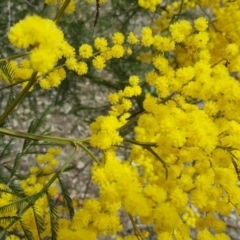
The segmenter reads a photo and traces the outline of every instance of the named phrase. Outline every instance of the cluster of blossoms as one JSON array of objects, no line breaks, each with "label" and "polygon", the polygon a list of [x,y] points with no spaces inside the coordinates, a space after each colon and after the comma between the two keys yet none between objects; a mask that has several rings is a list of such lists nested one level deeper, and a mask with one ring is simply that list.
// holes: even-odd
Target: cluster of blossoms
[{"label": "cluster of blossoms", "polygon": [[122,92],[122,90],[117,93],[113,93],[109,95],[109,101],[112,105],[111,109],[108,116],[101,116],[97,118],[95,122],[90,125],[91,130],[93,134],[90,139],[91,146],[97,147],[101,149],[107,149],[113,145],[120,144],[124,139],[120,136],[119,129],[127,122],[127,118],[131,115],[127,111],[131,109],[132,105],[130,98],[137,96],[141,94],[141,87],[137,84],[139,84],[139,78],[136,76],[131,76],[129,79],[130,86],[126,86]]},{"label": "cluster of blossoms", "polygon": [[10,41],[15,47],[24,49],[31,48],[29,59],[31,66],[34,71],[45,73],[51,70],[59,59],[64,55],[62,49],[64,42],[65,44],[63,33],[58,29],[56,25],[53,21],[48,19],[44,19],[38,16],[29,16],[19,22],[11,28],[8,34],[8,37]]},{"label": "cluster of blossoms", "polygon": [[[28,176],[24,179],[20,181],[20,187],[22,190],[22,195],[18,197],[11,193],[8,192],[8,187],[2,184],[0,186],[1,189],[6,191],[5,193],[1,193],[0,206],[3,207],[8,205],[12,206],[10,211],[5,212],[1,212],[1,217],[7,216],[14,218],[18,213],[19,209],[14,203],[18,201],[21,201],[23,197],[32,196],[40,192],[49,181],[52,177],[57,168],[59,163],[55,156],[61,155],[61,149],[57,148],[49,148],[45,154],[37,156],[37,162],[38,166],[34,166],[30,168],[30,172]],[[48,207],[48,201],[45,194],[34,203],[33,207],[28,208],[21,217],[21,222],[16,222],[9,230],[22,232],[23,230],[22,225],[27,226],[32,232],[34,239],[39,239],[39,235],[38,230],[35,219],[37,213],[39,218],[43,219],[45,226],[44,225],[45,230],[42,232],[42,236],[45,237],[51,235],[50,220],[49,212]],[[58,189],[56,183],[48,187],[48,194],[53,197],[57,197],[58,193]],[[7,240],[16,240],[21,239],[14,235],[9,235]],[[4,228],[8,225],[8,222],[5,223],[0,226]],[[23,202],[22,206],[26,206],[28,202]]]},{"label": "cluster of blossoms", "polygon": [[[94,40],[94,48],[88,44],[82,44],[79,48],[76,55],[76,51],[64,38],[63,32],[58,28],[54,21],[36,16],[29,16],[12,27],[9,32],[8,37],[10,41],[15,47],[30,50],[24,54],[27,56],[19,62],[13,61],[10,62],[12,70],[14,71],[15,75],[11,82],[12,83],[29,80],[34,71],[38,73],[37,77],[41,88],[46,89],[60,86],[61,81],[65,79],[66,75],[65,69],[75,71],[78,75],[82,75],[88,73],[88,67],[87,60],[92,59],[91,63],[95,69],[100,70],[105,69],[107,61],[108,61],[114,58],[120,58],[124,56],[124,54],[131,54],[131,49],[123,46],[125,39],[124,35],[119,32],[114,33],[111,40],[112,42],[112,46],[110,46],[106,38],[98,37]],[[129,37],[131,42],[134,42],[136,36],[132,33]],[[59,59],[64,59],[65,63],[57,66]],[[9,83],[9,81],[3,73],[0,73],[3,78]]]},{"label": "cluster of blossoms", "polygon": [[[19,62],[10,61],[10,63],[15,75],[12,83],[29,80],[34,72],[38,72],[38,77],[40,80],[40,85],[45,88],[55,87],[58,86],[65,77],[65,71],[62,67],[55,70],[52,70],[60,58],[66,55],[67,50],[72,47],[65,41],[62,31],[56,26],[55,22],[49,19],[45,19],[38,16],[29,16],[22,20],[12,27],[9,32],[8,37],[10,41],[15,47],[23,49],[29,50],[26,54],[27,58],[23,59]],[[50,80],[46,84],[46,79]]]},{"label": "cluster of blossoms", "polygon": [[160,0],[161,1],[157,0],[138,0],[138,4],[139,6],[152,12],[155,12],[157,7],[158,6],[160,5],[162,1]]},{"label": "cluster of blossoms", "polygon": [[[100,187],[100,201],[105,198],[107,186],[109,192],[108,199],[120,200],[122,207],[129,215],[138,217],[141,223],[154,226],[154,230],[160,239],[190,239],[190,230],[192,226],[198,230],[197,239],[230,239],[224,232],[227,224],[219,217],[229,215],[234,208],[239,213],[240,190],[238,186],[239,159],[240,115],[238,111],[240,100],[240,86],[232,71],[239,71],[237,67],[239,42],[233,39],[229,42],[223,41],[222,55],[213,53],[215,38],[219,32],[208,30],[208,22],[206,18],[200,17],[194,21],[193,25],[185,20],[170,24],[168,36],[154,35],[150,28],[143,28],[141,38],[137,43],[155,49],[149,58],[149,63],[154,68],[146,74],[145,81],[156,90],[154,94],[147,93],[143,102],[144,112],[139,116],[135,130],[135,144],[132,148],[128,163],[116,158],[111,170],[108,170],[110,160],[106,161],[103,166],[93,168],[93,179]],[[111,179],[109,172],[114,175],[114,171],[120,169],[119,163],[124,169],[129,163],[133,169],[134,179],[128,182],[129,198],[121,197],[124,191],[118,189],[124,180]],[[119,95],[123,94],[124,90],[116,94],[110,94],[109,99],[114,108]],[[99,138],[99,148],[105,150],[104,155],[108,154],[116,148],[115,144],[106,151]],[[231,11],[229,7],[222,7],[218,14],[224,15],[224,11]],[[232,9],[238,9],[238,3],[234,3]],[[168,56],[176,56],[175,62]],[[98,131],[101,131],[101,125],[96,121],[99,127]],[[185,50],[186,54],[180,54],[181,50]],[[231,67],[226,64],[231,59]],[[93,137],[97,133],[93,132]],[[125,142],[124,137],[121,142]]]},{"label": "cluster of blossoms", "polygon": [[[193,22],[183,20],[172,23],[168,15],[174,13],[181,3],[175,2],[168,6],[163,18],[155,23],[157,28],[143,27],[140,38],[132,32],[125,36],[119,32],[113,34],[111,47],[106,38],[101,37],[95,38],[93,46],[84,43],[78,48],[78,56],[74,49],[64,40],[62,32],[57,28],[53,21],[34,16],[27,18],[10,29],[9,38],[13,45],[22,48],[31,48],[28,59],[23,60],[18,65],[13,63],[16,74],[30,76],[36,70],[40,75],[40,85],[46,89],[57,84],[51,79],[64,79],[65,71],[62,66],[51,71],[62,56],[66,58],[64,67],[81,75],[87,73],[88,69],[86,59],[91,59],[91,63],[95,69],[100,70],[105,68],[110,59],[123,57],[125,52],[130,54],[133,47],[141,46],[151,49],[148,58],[149,70],[141,81],[136,75],[129,76],[129,85],[116,93],[111,93],[108,97],[111,107],[107,116],[99,116],[91,126],[92,134],[89,142],[91,146],[102,150],[102,164],[92,166],[92,179],[99,188],[99,197],[95,199],[85,199],[81,208],[77,209],[73,221],[64,218],[60,219],[59,239],[65,239],[70,236],[74,239],[96,239],[100,235],[115,235],[123,229],[118,212],[123,210],[130,218],[144,225],[152,227],[158,238],[167,240],[176,239],[191,240],[191,229],[196,228],[196,239],[225,240],[231,239],[225,234],[226,224],[221,217],[228,216],[233,209],[240,214],[239,162],[240,154],[240,114],[237,110],[240,106],[239,61],[240,57],[239,50],[240,44],[238,36],[239,31],[239,5],[237,1],[232,3],[212,1],[216,21],[210,24],[206,18],[200,17]],[[38,176],[39,170],[34,168],[30,170],[34,175],[21,182],[21,186],[27,195],[40,191],[45,180]],[[48,175],[56,163],[50,151],[44,156],[37,157],[38,163],[45,163],[41,171]],[[136,122],[133,141],[125,138],[121,132],[133,118]],[[141,113],[132,118],[129,113],[133,106],[134,98],[141,95],[143,99]],[[29,32],[39,23],[52,30],[55,34],[49,38],[40,30],[29,39]],[[116,153],[118,147],[129,147],[129,143],[133,144],[128,159],[123,160]],[[135,236],[117,237],[118,240],[132,240],[147,237],[148,233],[138,230]],[[140,6],[154,11],[157,5],[156,1],[139,1]],[[188,8],[196,8],[196,1],[184,1]],[[145,93],[140,81],[151,87],[152,92]],[[49,53],[49,48],[53,49],[49,62],[42,53]],[[227,21],[229,26],[225,26],[224,16],[232,14],[233,18]],[[168,26],[163,35],[158,26]],[[198,3],[204,6],[210,1],[205,0]],[[24,222],[30,220],[30,211]],[[5,203],[10,196],[6,193]],[[40,59],[45,64],[39,64]],[[49,231],[46,236],[51,236]],[[53,187],[52,191],[57,194]]]}]

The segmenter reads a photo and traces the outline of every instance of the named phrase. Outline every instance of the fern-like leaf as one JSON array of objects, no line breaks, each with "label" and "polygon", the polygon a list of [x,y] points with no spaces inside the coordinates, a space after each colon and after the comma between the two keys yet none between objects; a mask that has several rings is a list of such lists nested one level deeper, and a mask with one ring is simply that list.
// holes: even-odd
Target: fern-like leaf
[{"label": "fern-like leaf", "polygon": [[36,119],[29,130],[30,133],[34,133],[43,125],[44,121],[44,120],[46,116],[50,111],[52,107],[52,105],[48,106],[38,119]]},{"label": "fern-like leaf", "polygon": [[59,176],[58,178],[59,182],[61,187],[63,198],[65,202],[69,212],[70,218],[72,221],[74,214],[74,209],[72,200],[68,191],[66,187],[62,181],[61,180]]},{"label": "fern-like leaf", "polygon": [[[36,133],[39,129],[44,123],[45,122],[44,120],[47,114],[50,112],[52,105],[50,105],[50,107],[49,105],[41,115],[39,118],[32,120],[28,129],[28,133]],[[23,145],[22,152],[25,148],[26,149],[30,142],[30,140],[25,140]],[[43,131],[42,135],[46,134]]]},{"label": "fern-like leaf", "polygon": [[9,203],[3,206],[0,206],[0,213],[9,212],[15,210],[16,210],[16,213],[19,209],[23,209],[26,205],[26,203],[27,199],[21,199],[17,200],[11,203]]},{"label": "fern-like leaf", "polygon": [[8,183],[9,177],[4,173],[0,170],[0,183],[1,183],[6,185]]},{"label": "fern-like leaf", "polygon": [[[13,69],[10,62],[8,61],[3,61],[5,62],[0,62],[0,73],[4,80],[5,81],[9,84],[12,84],[15,76]],[[13,102],[16,97],[16,95],[15,91],[11,88],[11,89],[7,102],[7,106],[8,106]],[[8,116],[1,124],[0,126],[3,127],[7,127],[9,121],[11,116]]]},{"label": "fern-like leaf", "polygon": [[32,208],[34,215],[35,221],[37,228],[39,239],[41,239],[41,233],[44,232],[45,228],[45,225],[44,220],[40,214],[38,212],[35,206],[32,206]]},{"label": "fern-like leaf", "polygon": [[21,226],[26,238],[29,240],[34,240],[33,234],[32,233],[28,226],[21,220],[20,221]]},{"label": "fern-like leaf", "polygon": [[0,225],[4,225],[8,224],[12,221],[15,221],[20,219],[16,216],[3,216],[5,217],[0,217]]},{"label": "fern-like leaf", "polygon": [[26,197],[25,194],[19,193],[19,191],[15,191],[15,189],[10,189],[12,190],[6,189],[2,189],[1,187],[0,192],[0,193],[3,192],[1,193],[5,193],[13,195],[17,197],[22,198]]},{"label": "fern-like leaf", "polygon": [[[9,94],[6,107],[7,107],[15,100],[16,96],[16,92],[11,88],[11,90]],[[8,123],[10,122],[11,116],[12,115],[8,115],[6,119],[2,122],[0,126],[5,128],[8,127]]]},{"label": "fern-like leaf", "polygon": [[58,223],[58,219],[57,208],[55,202],[51,197],[49,193],[48,192],[46,193],[49,207],[50,213],[51,232],[52,234],[52,240],[57,240],[57,235],[59,226]]},{"label": "fern-like leaf", "polygon": [[15,175],[17,170],[20,163],[21,157],[22,159],[22,154],[20,153],[18,153],[15,158],[13,167],[12,168],[10,172],[11,174],[10,179]]},{"label": "fern-like leaf", "polygon": [[9,142],[8,140],[8,143],[4,143],[1,141],[4,141],[0,139],[0,145],[2,149],[0,153],[0,161],[4,159],[6,155],[7,157],[10,153],[12,149],[13,143],[14,140],[12,138]]},{"label": "fern-like leaf", "polygon": [[4,80],[8,82],[10,84],[11,84],[14,78],[14,74],[15,75],[13,70],[9,61],[4,61],[6,62],[0,62],[0,69],[2,72],[5,79]]}]

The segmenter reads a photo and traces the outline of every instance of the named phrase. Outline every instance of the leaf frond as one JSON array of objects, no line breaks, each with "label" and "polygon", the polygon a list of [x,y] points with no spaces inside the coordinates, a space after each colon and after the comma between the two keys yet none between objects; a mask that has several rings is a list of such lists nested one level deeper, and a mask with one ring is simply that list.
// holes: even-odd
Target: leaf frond
[{"label": "leaf frond", "polygon": [[34,215],[34,217],[37,228],[39,239],[41,239],[41,236],[40,236],[43,231],[44,233],[45,227],[46,229],[45,225],[44,220],[40,214],[39,214],[37,209],[36,206],[33,205],[32,208]]},{"label": "leaf frond", "polygon": [[51,226],[52,240],[57,240],[57,235],[59,227],[58,220],[57,208],[55,202],[52,198],[48,192],[46,193],[49,207],[50,213],[50,222]]},{"label": "leaf frond", "polygon": [[11,153],[12,148],[14,144],[13,142],[15,140],[13,139],[10,140],[6,143],[1,142],[4,141],[0,139],[0,161],[2,160]]},{"label": "leaf frond", "polygon": [[[46,115],[50,112],[52,105],[51,105],[47,107],[41,115],[40,117],[33,120],[32,120],[28,129],[28,133],[36,133],[43,124],[45,123],[45,119]],[[25,140],[23,144],[23,146],[22,150],[26,149],[28,145],[29,145],[31,141],[29,140]],[[50,132],[47,130],[42,133],[42,135],[45,135],[45,132],[48,133]]]},{"label": "leaf frond", "polygon": [[15,75],[10,62],[8,61],[3,61],[5,62],[0,62],[0,69],[4,78],[5,78],[4,80],[11,84],[13,80]]},{"label": "leaf frond", "polygon": [[0,213],[8,212],[11,211],[16,210],[17,213],[18,209],[20,209],[24,208],[27,204],[26,200],[28,199],[24,198],[24,199],[20,199],[8,204],[4,205],[5,206],[0,206]]},{"label": "leaf frond", "polygon": [[21,226],[26,238],[29,240],[34,240],[33,234],[32,233],[29,227],[21,220],[20,221]]},{"label": "leaf frond", "polygon": [[4,225],[8,224],[12,221],[15,221],[20,219],[16,216],[3,216],[5,217],[0,217],[0,225]]},{"label": "leaf frond", "polygon": [[65,202],[69,212],[70,219],[72,220],[74,216],[74,211],[73,202],[68,191],[66,186],[64,184],[60,178],[59,176],[58,178],[62,192],[63,198]]}]

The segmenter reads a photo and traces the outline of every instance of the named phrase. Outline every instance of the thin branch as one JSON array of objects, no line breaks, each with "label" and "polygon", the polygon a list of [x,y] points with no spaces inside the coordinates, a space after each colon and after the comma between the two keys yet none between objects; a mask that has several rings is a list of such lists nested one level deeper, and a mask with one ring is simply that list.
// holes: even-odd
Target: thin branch
[{"label": "thin branch", "polygon": [[70,2],[70,0],[65,0],[64,4],[62,6],[58,12],[57,13],[55,19],[55,23],[58,24],[60,20],[60,18],[61,18],[63,14]]},{"label": "thin branch", "polygon": [[133,226],[134,232],[137,237],[138,237],[139,235],[140,239],[145,240],[145,239],[141,232],[137,226],[133,218],[129,213],[128,215],[130,220]]},{"label": "thin branch", "polygon": [[168,166],[166,162],[150,147],[146,147],[145,149],[147,150],[151,153],[152,153],[153,156],[159,160],[162,164],[165,170],[165,174],[166,172],[165,177],[167,180],[168,176]]},{"label": "thin branch", "polygon": [[126,138],[124,138],[124,141],[127,142],[137,145],[144,147],[156,147],[159,146],[155,143],[147,142],[142,142]]},{"label": "thin branch", "polygon": [[18,58],[25,56],[26,56],[31,52],[27,52],[23,53],[20,53],[13,55],[12,56],[0,59],[0,62],[4,62],[12,60]]},{"label": "thin branch", "polygon": [[19,138],[28,139],[26,140],[41,141],[48,142],[56,144],[67,145],[73,145],[78,144],[81,142],[86,142],[90,139],[89,138],[75,139],[71,139],[59,137],[53,136],[47,136],[30,133],[29,133],[18,131],[2,128],[0,128],[0,134],[6,135]]},{"label": "thin branch", "polygon": [[100,10],[99,12],[100,8],[100,0],[96,0],[96,12],[94,24],[94,28],[96,26],[99,16]]}]

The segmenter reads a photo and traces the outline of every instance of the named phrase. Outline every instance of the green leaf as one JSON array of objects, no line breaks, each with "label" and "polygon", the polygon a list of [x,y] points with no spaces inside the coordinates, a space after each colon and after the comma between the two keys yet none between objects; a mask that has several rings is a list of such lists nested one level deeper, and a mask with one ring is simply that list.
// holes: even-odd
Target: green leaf
[{"label": "green leaf", "polygon": [[28,130],[29,133],[34,133],[43,125],[44,121],[44,120],[46,116],[50,111],[52,107],[52,105],[49,105],[42,114],[41,116],[33,121]]},{"label": "green leaf", "polygon": [[20,199],[15,201],[11,203],[9,203],[3,206],[0,206],[0,213],[9,212],[15,210],[16,210],[16,213],[19,209],[23,209],[27,204],[27,198],[23,198],[25,199]]},{"label": "green leaf", "polygon": [[28,226],[26,225],[25,224],[22,220],[20,220],[21,226],[25,235],[25,237],[29,240],[34,240],[33,234],[32,233]]},{"label": "green leaf", "polygon": [[5,193],[7,193],[13,195],[17,197],[22,198],[26,197],[26,195],[21,193],[18,192],[20,191],[15,191],[14,189],[8,190],[10,189],[2,189],[1,187],[0,192]]},{"label": "green leaf", "polygon": [[45,228],[45,225],[44,220],[40,214],[38,212],[35,206],[32,206],[33,211],[36,224],[39,238],[40,240],[41,238],[40,234],[43,232],[44,232]]},{"label": "green leaf", "polygon": [[3,61],[5,62],[0,62],[0,69],[5,76],[9,84],[11,84],[14,78],[14,72],[9,61]]},{"label": "green leaf", "polygon": [[18,220],[20,219],[16,216],[3,216],[5,217],[0,217],[0,225],[4,225],[9,224],[9,222]]},{"label": "green leaf", "polygon": [[9,178],[6,174],[1,171],[0,172],[0,183],[2,183],[6,185],[8,182]]},{"label": "green leaf", "polygon": [[23,155],[22,153],[18,153],[15,158],[13,167],[12,168],[10,172],[11,174],[10,179],[14,176],[17,170],[20,163],[20,161]]},{"label": "green leaf", "polygon": [[[15,100],[16,96],[16,95],[15,91],[11,88],[11,90],[9,94],[7,102],[6,107],[10,106],[11,103]],[[5,129],[7,127],[9,122],[11,118],[11,115],[8,115],[6,119],[1,123],[3,124],[0,124],[0,127],[4,127]]]},{"label": "green leaf", "polygon": [[52,240],[57,240],[57,235],[59,227],[58,220],[57,208],[55,202],[51,197],[49,193],[47,192],[46,194],[48,202],[50,213],[50,222],[51,226]]},{"label": "green leaf", "polygon": [[61,188],[63,196],[63,200],[64,199],[67,206],[69,213],[71,221],[72,220],[74,215],[74,209],[72,200],[68,191],[66,187],[62,181],[61,180],[59,176],[58,178]]},{"label": "green leaf", "polygon": [[[13,82],[14,76],[14,72],[9,61],[3,61],[5,62],[0,62],[0,70],[5,78],[4,79],[8,84],[12,84]],[[16,95],[15,91],[11,88],[11,90],[8,97],[7,104],[5,105],[9,106],[13,101],[16,97]],[[1,127],[5,127],[7,126],[11,116],[9,115],[4,121],[4,122],[0,124]]]},{"label": "green leaf", "polygon": [[[45,122],[44,120],[47,114],[50,112],[52,105],[50,105],[50,107],[49,105],[41,115],[39,118],[32,120],[28,129],[28,133],[36,133],[39,129],[44,123]],[[31,141],[29,140],[25,140],[23,144],[23,146],[22,151],[28,147]],[[41,134],[49,134],[49,130],[45,131]]]},{"label": "green leaf", "polygon": [[12,149],[13,143],[14,140],[12,138],[8,143],[4,143],[1,141],[4,141],[0,139],[0,147],[3,148],[1,152],[0,153],[0,161],[6,157],[4,156],[8,156],[10,153]]}]

